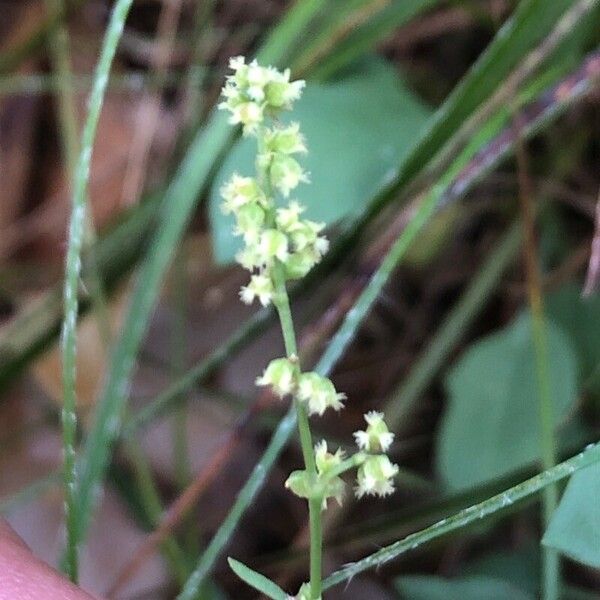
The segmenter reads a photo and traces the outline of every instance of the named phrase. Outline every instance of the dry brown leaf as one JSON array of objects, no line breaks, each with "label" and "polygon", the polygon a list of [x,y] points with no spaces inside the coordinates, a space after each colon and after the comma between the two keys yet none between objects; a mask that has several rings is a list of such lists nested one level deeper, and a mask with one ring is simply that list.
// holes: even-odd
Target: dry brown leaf
[{"label": "dry brown leaf", "polygon": [[[79,407],[84,409],[90,407],[94,402],[100,390],[107,364],[107,350],[100,331],[100,326],[97,315],[89,312],[81,321],[78,327],[77,356],[77,369],[76,392]],[[32,371],[38,383],[56,404],[60,405],[62,401],[62,381],[61,352],[60,345],[56,343],[32,365]],[[108,309],[112,336],[116,335],[122,324],[125,314],[129,293],[129,287],[125,286],[109,300]]]}]

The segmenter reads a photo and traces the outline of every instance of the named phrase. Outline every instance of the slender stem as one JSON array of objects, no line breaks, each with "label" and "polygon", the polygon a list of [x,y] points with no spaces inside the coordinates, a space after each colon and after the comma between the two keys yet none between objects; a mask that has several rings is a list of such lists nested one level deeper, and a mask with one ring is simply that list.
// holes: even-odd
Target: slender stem
[{"label": "slender stem", "polygon": [[[310,586],[312,599],[317,600],[321,598],[322,576],[322,531],[321,512],[322,498],[311,498],[309,502],[310,556]],[[273,277],[275,289],[273,302],[277,310],[281,326],[285,348],[288,357],[297,357],[297,345],[287,290],[285,284],[283,266],[278,263],[273,267]],[[317,476],[313,444],[308,415],[305,406],[298,399],[294,399],[294,406],[296,411],[298,428],[305,467],[310,476],[315,480]]]},{"label": "slender stem", "polygon": [[78,493],[75,448],[77,425],[76,402],[76,331],[78,311],[78,289],[81,270],[81,253],[85,231],[85,217],[87,205],[87,190],[92,150],[110,68],[129,8],[133,0],[119,0],[114,9],[112,18],[106,33],[102,51],[95,74],[94,85],[90,96],[88,113],[82,136],[81,149],[74,176],[72,206],[69,229],[65,271],[64,294],[64,315],[62,335],[63,361],[62,379],[63,383],[63,403],[62,418],[65,484],[65,515],[67,534],[65,562],[65,570],[71,581],[78,581],[78,547],[80,540],[81,519],[78,510]]},{"label": "slender stem", "polygon": [[297,356],[298,352],[296,339],[287,290],[285,286],[283,270],[283,266],[279,263],[274,266],[273,272],[275,291],[273,302],[277,310],[281,326],[286,353],[288,357]]},{"label": "slender stem", "polygon": [[[186,355],[186,320],[187,300],[186,296],[187,278],[185,266],[187,255],[183,248],[175,257],[173,268],[173,311],[174,317],[171,334],[172,374],[174,379],[181,377],[185,371]],[[191,479],[191,471],[188,454],[188,443],[186,426],[187,418],[187,395],[183,393],[173,419],[172,436],[174,469],[177,486],[182,490],[188,485]]]},{"label": "slender stem", "polygon": [[328,475],[330,478],[337,477],[344,473],[357,467],[363,464],[367,458],[367,454],[362,452],[358,452],[349,458],[343,461],[330,471],[328,471]]},{"label": "slender stem", "polygon": [[309,518],[310,540],[310,588],[312,600],[321,600],[322,586],[322,522],[321,518],[322,506],[322,498],[313,498],[309,500]]},{"label": "slender stem", "polygon": [[[516,155],[518,167],[519,195],[524,235],[524,244],[523,249],[526,272],[528,299],[532,316],[532,332],[534,348],[539,401],[540,443],[542,465],[545,470],[552,468],[556,463],[556,447],[552,395],[548,368],[549,363],[539,260],[535,235],[535,220],[532,205],[533,191],[528,169],[528,162],[523,142],[519,141],[516,146]],[[542,597],[546,600],[558,600],[560,593],[560,563],[558,553],[550,548],[544,548],[542,559],[543,565]],[[550,485],[544,489],[543,502],[544,523],[547,527],[558,503],[559,496],[557,485]],[[517,139],[520,140],[519,129],[520,125],[518,115],[514,122],[517,133]]]}]

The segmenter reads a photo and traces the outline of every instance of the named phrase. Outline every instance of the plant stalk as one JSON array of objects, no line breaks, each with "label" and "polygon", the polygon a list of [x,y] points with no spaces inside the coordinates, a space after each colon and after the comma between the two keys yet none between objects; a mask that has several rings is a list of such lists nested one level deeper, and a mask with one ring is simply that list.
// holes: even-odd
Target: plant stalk
[{"label": "plant stalk", "polygon": [[[516,154],[518,169],[519,193],[524,239],[523,251],[526,274],[528,301],[532,316],[532,335],[534,348],[538,388],[541,462],[545,471],[556,465],[556,442],[554,430],[554,414],[549,369],[549,360],[543,302],[540,268],[535,232],[535,218],[532,206],[533,196],[532,184],[529,174],[526,151],[521,138],[517,134]],[[542,557],[543,570],[542,577],[542,597],[546,600],[558,600],[560,593],[560,563],[558,553],[550,548],[545,548]],[[543,494],[543,517],[545,528],[549,523],[552,515],[558,504],[559,496],[557,484],[553,484],[545,488]],[[520,124],[518,114],[515,120],[515,128],[519,134]]]},{"label": "plant stalk", "polygon": [[[310,553],[310,582],[311,596],[313,600],[319,600],[321,596],[322,560],[322,531],[321,512],[322,498],[311,498],[309,503]],[[282,264],[277,264],[273,270],[274,276],[275,291],[273,301],[279,316],[287,358],[297,357],[297,345],[287,290],[285,284]],[[294,399],[294,406],[296,411],[298,428],[305,467],[312,479],[316,481],[317,475],[313,444],[308,415],[305,407],[298,399]]]}]

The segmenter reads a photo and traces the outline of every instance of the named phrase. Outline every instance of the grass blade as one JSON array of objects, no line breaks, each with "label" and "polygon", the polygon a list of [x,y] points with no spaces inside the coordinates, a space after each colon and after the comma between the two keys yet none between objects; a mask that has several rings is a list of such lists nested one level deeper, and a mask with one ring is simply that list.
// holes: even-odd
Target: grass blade
[{"label": "grass blade", "polygon": [[[523,254],[525,267],[528,301],[532,316],[531,325],[531,332],[534,351],[538,398],[538,413],[540,433],[540,454],[542,467],[546,470],[556,465],[557,441],[554,429],[554,408],[552,386],[550,379],[547,329],[543,303],[540,263],[535,230],[533,187],[530,177],[526,151],[523,142],[518,142],[516,152],[519,188],[519,200],[524,239]],[[558,600],[560,593],[560,562],[558,553],[555,549],[544,547],[542,551],[542,596],[548,600]],[[559,490],[557,485],[552,485],[545,488],[543,494],[543,514],[545,526],[548,527],[559,500]],[[515,116],[515,128],[518,129],[520,118]]]},{"label": "grass blade", "polygon": [[325,0],[296,0],[295,4],[288,10],[282,20],[277,24],[263,44],[256,56],[260,63],[287,63],[295,44],[299,42],[302,34],[312,20],[326,4]]},{"label": "grass blade", "polygon": [[193,143],[173,183],[166,193],[160,211],[159,219],[160,225],[149,248],[146,258],[139,271],[123,329],[112,352],[108,379],[98,402],[94,422],[86,441],[81,469],[78,504],[81,517],[78,534],[79,541],[84,539],[93,505],[94,493],[104,474],[110,450],[119,429],[119,424],[136,355],[144,335],[164,273],[172,257],[189,219],[197,198],[196,193],[202,186],[216,158],[222,152],[231,134],[225,116],[213,119]]},{"label": "grass blade", "polygon": [[405,553],[442,536],[458,530],[470,524],[484,519],[521,500],[529,497],[582,469],[600,461],[600,443],[589,446],[582,452],[552,468],[547,470],[488,499],[460,511],[454,515],[420,531],[409,535],[403,539],[387,546],[355,563],[350,564],[326,578],[322,585],[324,590],[351,579],[356,575],[369,569],[378,567]]},{"label": "grass blade", "polygon": [[440,3],[440,0],[404,0],[392,2],[391,6],[379,11],[363,25],[357,28],[336,46],[334,50],[318,64],[311,73],[313,78],[321,80],[326,79],[334,75],[340,70],[359,58],[363,54],[373,49],[378,42],[419,14]]},{"label": "grass blade", "polygon": [[77,501],[78,496],[75,448],[77,424],[76,405],[76,333],[79,303],[78,287],[81,270],[81,253],[86,226],[87,190],[92,150],[111,65],[132,0],[119,0],[115,6],[106,33],[96,71],[88,106],[88,112],[82,135],[81,150],[74,173],[72,207],[68,235],[64,290],[64,317],[62,333],[62,370],[63,400],[62,419],[64,467],[66,536],[65,570],[70,579],[76,582],[78,578],[79,515]]},{"label": "grass blade", "polygon": [[[128,387],[136,356],[143,338],[165,272],[185,229],[199,194],[208,181],[214,166],[228,147],[233,135],[225,115],[215,109],[209,118],[207,125],[197,134],[165,195],[160,211],[158,228],[139,272],[123,329],[112,353],[107,381],[97,405],[93,424],[85,444],[78,495],[79,527],[77,533],[78,542],[85,538],[94,504],[95,492],[103,478],[113,443],[117,436]],[[258,54],[265,62],[277,63],[290,44],[300,36],[313,14],[320,7],[322,0],[300,0],[279,27],[275,29]]]},{"label": "grass blade", "polygon": [[557,0],[549,4],[546,0],[523,0],[512,17],[505,23],[491,43],[433,116],[430,127],[424,133],[402,166],[397,179],[393,182],[392,189],[397,190],[414,177],[429,162],[467,118],[492,94],[529,50],[547,35],[563,12],[572,4],[572,0]]},{"label": "grass blade", "polygon": [[228,564],[238,577],[250,586],[273,600],[286,600],[289,596],[278,586],[271,580],[259,573],[251,569],[242,563],[232,558],[228,558]]}]

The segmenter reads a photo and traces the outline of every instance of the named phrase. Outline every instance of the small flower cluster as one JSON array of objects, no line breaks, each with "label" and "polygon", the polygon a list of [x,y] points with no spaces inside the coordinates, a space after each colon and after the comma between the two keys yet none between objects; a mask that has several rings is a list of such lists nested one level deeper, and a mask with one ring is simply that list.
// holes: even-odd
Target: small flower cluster
[{"label": "small flower cluster", "polygon": [[365,459],[360,466],[357,473],[357,484],[355,491],[358,498],[368,495],[384,497],[394,492],[393,478],[398,474],[399,469],[397,465],[392,463],[386,454],[394,439],[394,434],[389,431],[384,419],[383,413],[372,411],[364,416],[367,426],[366,430],[354,432],[354,437],[359,448],[366,453]]},{"label": "small flower cluster", "polygon": [[341,505],[345,485],[340,475],[357,466],[357,483],[355,487],[355,493],[358,498],[368,495],[384,497],[394,493],[393,479],[399,472],[398,466],[392,463],[386,454],[395,436],[388,430],[383,414],[372,411],[364,416],[367,423],[366,431],[358,431],[353,433],[360,451],[347,460],[341,448],[334,453],[329,452],[326,441],[322,441],[314,447],[317,476],[317,481],[312,481],[306,470],[294,471],[284,485],[300,497],[307,498],[318,497],[322,499],[322,508],[326,508],[328,499],[333,498]]},{"label": "small flower cluster", "polygon": [[276,207],[273,196],[276,191],[286,198],[302,182],[308,181],[308,177],[294,156],[306,152],[306,146],[298,124],[265,126],[266,116],[275,117],[281,110],[290,109],[293,102],[300,97],[304,81],[289,82],[290,70],[280,72],[271,67],[262,67],[254,61],[247,65],[241,56],[229,61],[234,73],[228,77],[223,93],[225,100],[218,106],[231,112],[230,123],[243,125],[243,134],[256,137],[258,142],[257,177],[243,177],[236,173],[222,188],[222,209],[225,214],[233,214],[236,220],[234,234],[243,238],[244,247],[236,256],[237,261],[252,274],[249,284],[240,289],[240,298],[249,305],[257,298],[264,307],[272,301],[274,292],[273,269],[276,264],[281,264],[286,280],[303,278],[328,250],[328,241],[321,234],[325,224],[300,218],[305,208],[293,199],[286,207]]},{"label": "small flower cluster", "polygon": [[243,124],[245,134],[254,133],[269,112],[273,114],[282,109],[290,109],[293,102],[299,98],[306,82],[301,80],[290,83],[290,69],[280,72],[272,67],[262,67],[254,60],[246,65],[243,55],[230,59],[229,66],[234,72],[228,76],[222,94],[225,99],[218,107],[231,111],[230,124]]},{"label": "small flower cluster", "polygon": [[298,366],[296,357],[274,359],[269,364],[262,375],[256,379],[256,384],[260,386],[271,386],[275,394],[282,398],[290,394],[306,406],[308,414],[322,416],[328,407],[338,411],[342,408],[345,394],[337,392],[334,385],[329,378],[324,377],[315,372],[309,372],[301,373]]},{"label": "small flower cluster", "polygon": [[[341,506],[345,485],[340,475],[354,467],[358,467],[355,493],[358,498],[368,495],[384,497],[394,492],[393,478],[398,474],[399,469],[397,465],[393,464],[385,453],[389,450],[395,435],[389,431],[382,413],[371,411],[364,416],[367,425],[366,429],[353,433],[360,452],[347,459],[340,448],[334,454],[328,450],[327,441],[322,441],[314,447],[314,452],[317,475],[316,480],[310,476],[305,469],[292,472],[286,482],[285,486],[298,496],[306,499],[317,498],[321,499],[323,511],[327,508],[328,498],[334,498]],[[304,582],[295,596],[288,596],[288,600],[311,600],[310,584]]]},{"label": "small flower cluster", "polygon": [[[223,91],[224,101],[218,106],[230,112],[230,123],[242,125],[244,135],[257,138],[256,177],[245,177],[235,173],[221,191],[223,198],[222,209],[225,214],[232,214],[236,221],[234,234],[243,238],[244,246],[235,259],[252,274],[250,282],[240,290],[241,301],[250,304],[257,298],[264,307],[273,301],[280,313],[285,309],[289,310],[285,281],[304,277],[328,250],[328,240],[321,234],[325,225],[301,218],[305,209],[293,199],[284,207],[276,207],[274,197],[276,193],[287,199],[292,191],[308,177],[294,156],[307,152],[298,124],[266,126],[265,119],[277,117],[282,110],[288,110],[299,97],[304,86],[304,81],[291,82],[289,69],[281,72],[271,67],[262,67],[254,61],[247,64],[242,56],[230,60],[233,74],[228,77]],[[284,485],[295,494],[311,501],[311,511],[320,506],[324,511],[330,498],[341,504],[345,486],[342,474],[357,469],[355,492],[358,498],[368,495],[385,497],[394,491],[393,480],[399,470],[386,454],[395,438],[385,423],[383,414],[373,411],[365,415],[367,429],[353,433],[359,451],[347,458],[341,449],[331,453],[326,441],[321,441],[312,450],[304,437],[305,469],[292,472]],[[260,386],[269,386],[279,398],[292,397],[305,423],[307,414],[322,416],[327,409],[340,410],[346,397],[337,391],[332,381],[316,372],[302,372],[296,355],[272,360],[255,383]],[[304,584],[291,600],[308,600],[312,598],[309,584]]]}]

